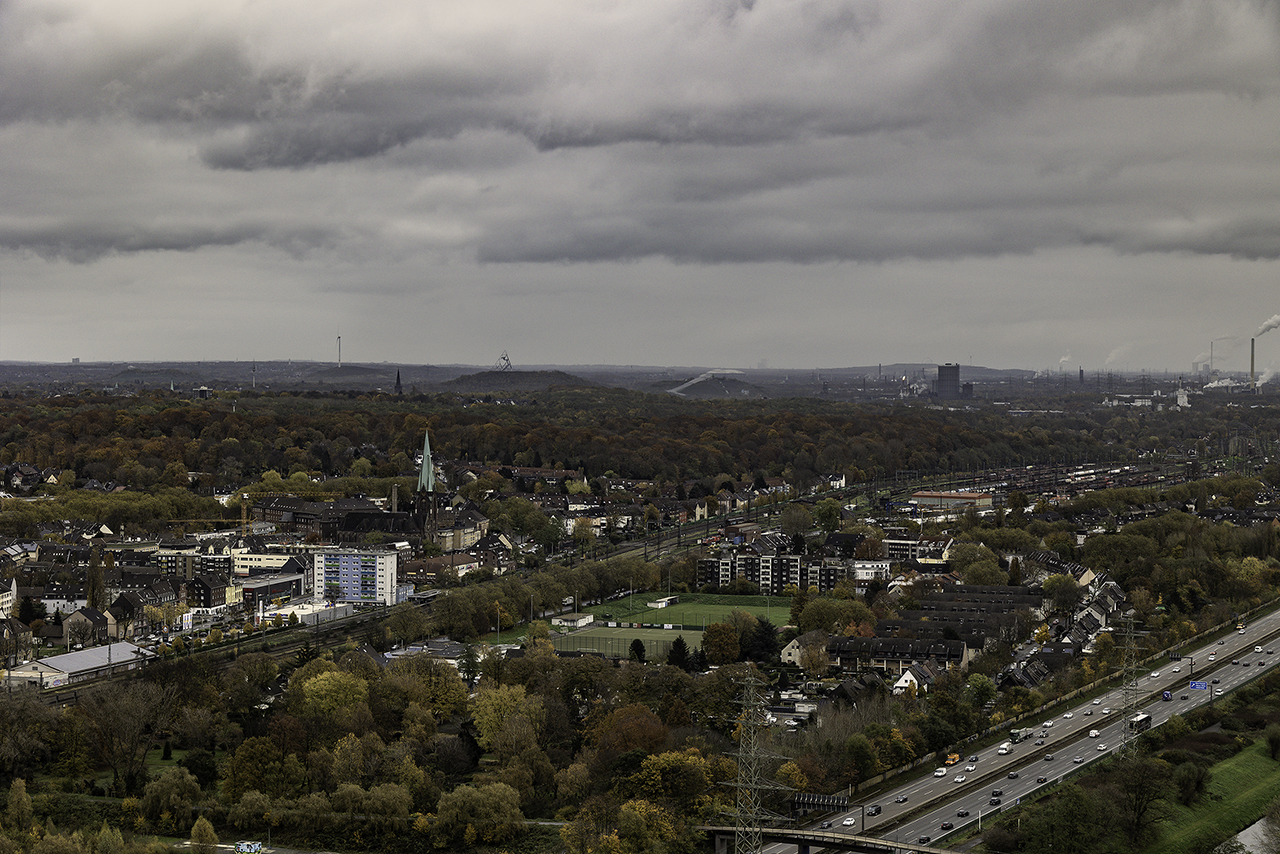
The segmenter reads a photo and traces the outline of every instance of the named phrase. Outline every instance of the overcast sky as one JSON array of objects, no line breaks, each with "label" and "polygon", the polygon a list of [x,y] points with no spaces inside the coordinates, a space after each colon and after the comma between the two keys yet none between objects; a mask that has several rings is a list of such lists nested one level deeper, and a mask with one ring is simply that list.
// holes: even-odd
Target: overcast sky
[{"label": "overcast sky", "polygon": [[[1219,368],[1248,369],[1248,339],[1280,311],[1280,4],[1258,0],[937,0],[563,0],[208,0],[1,0],[0,14],[0,360],[336,359],[341,335],[343,361],[492,364],[504,349],[515,363],[809,367],[923,361],[1050,369],[1186,371],[1213,346]],[[1280,331],[1257,340],[1259,368],[1280,364]]]}]

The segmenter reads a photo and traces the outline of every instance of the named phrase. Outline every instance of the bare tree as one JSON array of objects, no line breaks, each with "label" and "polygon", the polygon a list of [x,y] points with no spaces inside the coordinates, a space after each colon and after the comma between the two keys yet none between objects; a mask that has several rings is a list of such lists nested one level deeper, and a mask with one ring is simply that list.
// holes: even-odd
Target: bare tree
[{"label": "bare tree", "polygon": [[112,770],[115,779],[124,779],[126,788],[133,789],[141,778],[146,752],[156,741],[159,731],[168,727],[175,712],[176,686],[161,687],[145,682],[135,682],[122,685],[103,685],[93,691],[80,708],[85,715],[101,761]]}]

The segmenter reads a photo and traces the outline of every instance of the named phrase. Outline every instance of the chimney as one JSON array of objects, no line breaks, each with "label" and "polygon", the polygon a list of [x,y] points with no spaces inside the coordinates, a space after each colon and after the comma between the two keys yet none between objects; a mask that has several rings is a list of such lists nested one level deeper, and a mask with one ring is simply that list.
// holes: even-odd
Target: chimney
[{"label": "chimney", "polygon": [[1251,337],[1250,348],[1250,387],[1251,393],[1256,393],[1257,389],[1255,378],[1255,339]]}]

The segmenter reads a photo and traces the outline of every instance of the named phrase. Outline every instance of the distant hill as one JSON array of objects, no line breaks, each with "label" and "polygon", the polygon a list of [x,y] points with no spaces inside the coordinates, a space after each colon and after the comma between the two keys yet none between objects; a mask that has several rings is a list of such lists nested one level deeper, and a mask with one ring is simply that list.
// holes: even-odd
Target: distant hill
[{"label": "distant hill", "polygon": [[377,378],[389,376],[394,380],[394,371],[389,374],[386,369],[369,368],[356,365],[344,365],[324,369],[313,372],[309,377],[315,381],[333,383],[349,381],[367,381]]},{"label": "distant hill", "polygon": [[544,391],[552,387],[596,387],[597,384],[565,372],[556,370],[537,371],[487,371],[464,375],[434,386],[439,391],[476,394],[480,393],[527,392]]},{"label": "distant hill", "polygon": [[[759,387],[731,376],[712,374],[690,385],[684,385],[679,392],[680,396],[695,399],[763,399],[769,396]],[[649,391],[670,391],[672,387],[669,382],[663,387],[650,387]]]}]

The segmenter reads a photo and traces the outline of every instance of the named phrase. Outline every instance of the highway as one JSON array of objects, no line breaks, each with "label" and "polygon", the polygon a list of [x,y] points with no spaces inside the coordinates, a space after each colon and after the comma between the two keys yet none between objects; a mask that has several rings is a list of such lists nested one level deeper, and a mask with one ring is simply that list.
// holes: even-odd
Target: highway
[{"label": "highway", "polygon": [[[930,775],[910,781],[830,819],[833,830],[899,840],[909,847],[927,836],[935,846],[945,835],[991,817],[1041,789],[1057,784],[1070,771],[1112,755],[1121,743],[1123,697],[1119,686],[1094,700],[1058,709],[1055,715],[1040,719],[1044,726],[1025,721],[1021,727],[1033,727],[1036,735],[1012,746],[1008,755],[998,755],[998,745],[962,755],[962,761],[940,777]],[[1138,678],[1142,695],[1169,690],[1174,696],[1169,703],[1158,698],[1142,704],[1142,711],[1152,714],[1154,726],[1228,692],[1276,667],[1280,657],[1280,640],[1274,638],[1280,628],[1280,612],[1272,612],[1221,640],[1180,650],[1182,661],[1161,660]],[[862,831],[863,807],[879,806],[878,814],[865,817],[866,829]],[[771,854],[793,850],[793,845],[770,845]],[[1191,680],[1208,682],[1206,690],[1191,689]],[[943,830],[943,822],[952,822],[955,830]],[[1097,738],[1089,738],[1090,730],[1099,730]]]}]

